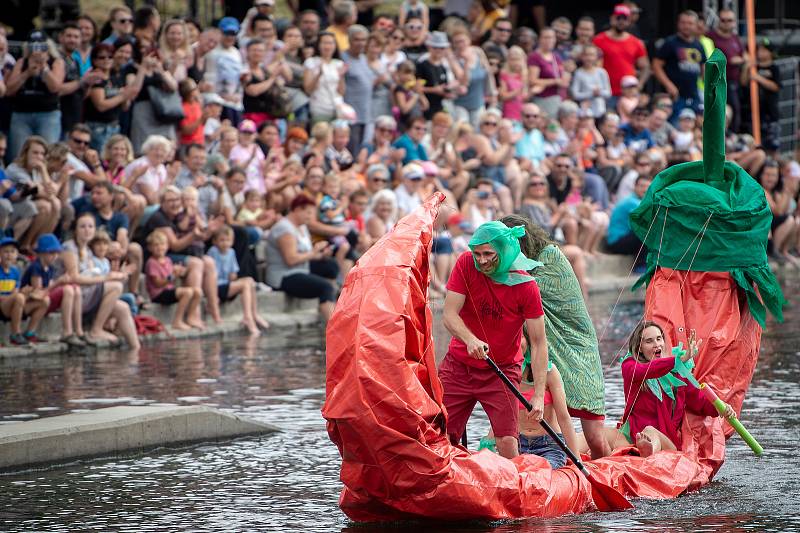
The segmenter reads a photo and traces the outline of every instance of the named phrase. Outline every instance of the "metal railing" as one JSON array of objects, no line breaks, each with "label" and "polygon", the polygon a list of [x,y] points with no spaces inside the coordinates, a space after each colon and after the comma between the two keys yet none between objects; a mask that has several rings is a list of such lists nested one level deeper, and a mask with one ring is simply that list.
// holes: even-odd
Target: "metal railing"
[{"label": "metal railing", "polygon": [[781,87],[779,94],[779,118],[780,133],[779,140],[780,146],[779,151],[784,154],[793,153],[798,145],[798,132],[800,132],[800,76],[798,72],[799,57],[787,57],[775,60],[775,65],[779,68]]}]

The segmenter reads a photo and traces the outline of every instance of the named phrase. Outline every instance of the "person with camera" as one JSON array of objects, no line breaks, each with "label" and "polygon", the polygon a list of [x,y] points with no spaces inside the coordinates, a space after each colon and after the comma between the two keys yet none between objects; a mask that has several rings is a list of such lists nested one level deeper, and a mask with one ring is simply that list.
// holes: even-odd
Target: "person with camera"
[{"label": "person with camera", "polygon": [[6,175],[4,170],[0,169],[0,234],[9,234],[9,229],[13,235],[23,235],[30,226],[37,212],[35,204],[31,198],[38,192],[38,188],[25,185],[18,186],[10,179]]},{"label": "person with camera", "polygon": [[[24,253],[30,252],[39,235],[53,232],[57,226],[61,216],[62,203],[58,198],[59,186],[51,179],[47,168],[46,157],[48,147],[46,141],[41,136],[31,136],[25,142],[16,159],[6,170],[6,175],[16,186],[22,197],[26,196],[34,205],[33,214],[35,215],[30,225],[24,233],[14,234],[19,240],[19,249]],[[30,205],[24,206],[25,212],[30,213]]]},{"label": "person with camera", "polygon": [[23,144],[30,137],[36,135],[43,137],[46,143],[52,143],[58,141],[61,135],[61,114],[59,98],[64,76],[64,61],[60,58],[42,31],[32,31],[24,48],[24,58],[16,63],[7,81],[7,95],[12,97],[12,110],[10,128],[10,140],[9,144],[11,157],[16,157]]}]

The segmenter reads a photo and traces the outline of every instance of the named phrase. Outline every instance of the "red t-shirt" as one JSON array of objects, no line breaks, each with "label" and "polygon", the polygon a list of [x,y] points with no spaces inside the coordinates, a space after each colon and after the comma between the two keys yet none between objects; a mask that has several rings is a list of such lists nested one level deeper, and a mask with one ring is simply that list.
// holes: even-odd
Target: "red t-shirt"
[{"label": "red t-shirt", "polygon": [[154,282],[154,278],[166,279],[173,275],[174,269],[172,261],[169,257],[165,257],[160,261],[151,256],[146,263],[145,268],[146,280],[145,285],[151,299],[155,298],[165,290],[176,288],[173,282],[160,287],[156,286]]},{"label": "red t-shirt", "polygon": [[621,95],[621,78],[626,75],[636,75],[635,65],[638,58],[647,56],[645,45],[641,40],[630,34],[624,40],[615,40],[608,36],[607,32],[602,32],[594,37],[593,43],[603,52],[603,67],[607,72],[609,77],[612,95],[617,96]]},{"label": "red t-shirt", "polygon": [[[512,286],[497,283],[476,269],[471,252],[464,252],[459,257],[447,283],[447,289],[465,296],[465,301],[459,315],[471,332],[489,344],[490,348],[489,355],[500,366],[523,362],[523,354],[520,348],[522,328],[525,320],[538,318],[544,315],[538,285],[534,280]],[[465,343],[453,336],[450,343],[448,350],[456,359],[468,365],[478,367],[489,367],[485,362],[468,356]]]},{"label": "red t-shirt", "polygon": [[[179,129],[198,120],[202,114],[202,109],[199,102],[183,102],[182,104],[184,115],[184,119],[180,121]],[[195,144],[204,145],[204,126],[200,122],[193,132],[187,135],[180,134],[180,145],[185,146],[191,144]]]}]

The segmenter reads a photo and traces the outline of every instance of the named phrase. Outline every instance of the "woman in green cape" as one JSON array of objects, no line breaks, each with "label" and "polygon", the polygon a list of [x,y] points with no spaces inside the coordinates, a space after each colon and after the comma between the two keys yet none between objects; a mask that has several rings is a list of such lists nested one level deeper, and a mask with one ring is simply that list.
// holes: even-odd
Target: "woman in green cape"
[{"label": "woman in green cape", "polygon": [[571,415],[580,418],[585,437],[591,448],[593,459],[611,454],[604,433],[604,383],[596,333],[587,309],[579,283],[567,258],[549,238],[545,231],[526,217],[519,215],[509,215],[500,219],[507,227],[525,226],[525,234],[520,240],[520,248],[525,256],[543,263],[531,271],[539,286],[543,305],[549,357],[561,374]]}]

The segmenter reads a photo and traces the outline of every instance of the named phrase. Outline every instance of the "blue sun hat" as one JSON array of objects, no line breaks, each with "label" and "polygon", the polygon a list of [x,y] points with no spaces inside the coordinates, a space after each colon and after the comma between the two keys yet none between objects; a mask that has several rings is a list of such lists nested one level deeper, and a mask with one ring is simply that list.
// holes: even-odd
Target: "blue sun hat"
[{"label": "blue sun hat", "polygon": [[42,235],[38,238],[35,250],[36,253],[46,253],[59,252],[63,251],[63,247],[57,237],[51,233],[47,233]]}]

